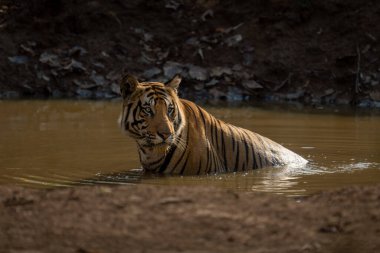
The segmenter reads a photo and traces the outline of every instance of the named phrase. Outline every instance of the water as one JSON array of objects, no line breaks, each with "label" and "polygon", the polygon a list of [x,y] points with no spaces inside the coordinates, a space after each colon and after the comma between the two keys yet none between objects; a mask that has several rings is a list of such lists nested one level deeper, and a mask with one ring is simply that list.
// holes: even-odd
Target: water
[{"label": "water", "polygon": [[291,196],[305,195],[322,190],[351,185],[380,183],[380,116],[376,113],[362,113],[309,109],[269,108],[246,106],[205,106],[206,110],[223,120],[254,131],[275,140],[310,160],[310,164],[302,168],[267,168],[244,173],[197,176],[141,177],[141,172],[137,170],[139,162],[134,141],[122,134],[117,125],[117,120],[121,107],[120,102],[68,101],[0,101],[0,184],[21,185],[31,187],[61,187],[100,184],[133,184],[137,183],[163,185],[210,185],[242,191],[262,191]]}]

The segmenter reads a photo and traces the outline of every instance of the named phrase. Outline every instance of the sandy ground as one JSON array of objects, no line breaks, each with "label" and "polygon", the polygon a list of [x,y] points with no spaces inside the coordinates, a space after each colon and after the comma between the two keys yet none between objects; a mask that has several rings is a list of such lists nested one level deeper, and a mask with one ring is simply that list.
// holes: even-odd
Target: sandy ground
[{"label": "sandy ground", "polygon": [[0,186],[0,252],[9,252],[73,252],[86,253],[131,252],[292,252],[380,252],[380,185],[361,187],[352,187],[321,193],[301,199],[287,198],[270,194],[250,193],[238,193],[221,189],[198,187],[183,187],[138,185],[109,187],[104,186],[71,188],[50,190],[38,190]]}]

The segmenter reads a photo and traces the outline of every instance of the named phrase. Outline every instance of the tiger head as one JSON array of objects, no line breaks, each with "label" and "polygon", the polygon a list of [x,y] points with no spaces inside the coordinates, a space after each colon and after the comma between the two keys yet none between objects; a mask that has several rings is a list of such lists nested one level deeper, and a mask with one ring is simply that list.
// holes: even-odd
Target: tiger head
[{"label": "tiger head", "polygon": [[180,76],[176,76],[167,83],[153,82],[139,82],[134,76],[128,75],[123,76],[120,82],[120,89],[123,100],[122,112],[120,118],[120,125],[123,131],[136,140],[140,148],[147,149],[151,151],[165,151],[169,149],[171,145],[175,143],[179,136],[184,125],[184,117],[179,99],[177,95],[177,90],[181,80]]}]

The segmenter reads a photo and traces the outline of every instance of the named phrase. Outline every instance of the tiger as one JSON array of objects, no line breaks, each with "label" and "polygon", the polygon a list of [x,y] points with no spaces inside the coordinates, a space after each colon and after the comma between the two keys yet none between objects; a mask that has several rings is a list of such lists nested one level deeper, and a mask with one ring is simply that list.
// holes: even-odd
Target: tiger
[{"label": "tiger", "polygon": [[123,74],[120,80],[120,91],[122,99],[122,109],[119,121],[122,131],[134,139],[137,144],[139,158],[144,172],[178,175],[201,175],[230,172],[238,172],[267,167],[293,164],[302,165],[308,163],[304,158],[270,139],[248,130],[229,124],[218,119],[193,102],[178,97],[178,89],[182,79],[178,74],[167,82],[139,82],[135,76],[128,74]]}]

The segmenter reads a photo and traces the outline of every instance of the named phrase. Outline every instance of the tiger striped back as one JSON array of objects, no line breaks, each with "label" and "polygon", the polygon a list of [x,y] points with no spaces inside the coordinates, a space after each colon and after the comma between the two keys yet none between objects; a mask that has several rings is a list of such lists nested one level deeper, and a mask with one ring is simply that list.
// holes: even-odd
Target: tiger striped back
[{"label": "tiger striped back", "polygon": [[123,108],[120,123],[123,130],[136,140],[141,163],[144,169],[156,173],[162,173],[196,175],[212,173],[244,171],[271,166],[291,164],[304,164],[308,162],[300,156],[271,140],[248,130],[234,126],[217,119],[200,107],[192,102],[178,98],[176,91],[181,80],[178,76],[166,84],[151,82],[139,83],[136,78],[126,75],[121,82],[121,91],[123,98]]}]

